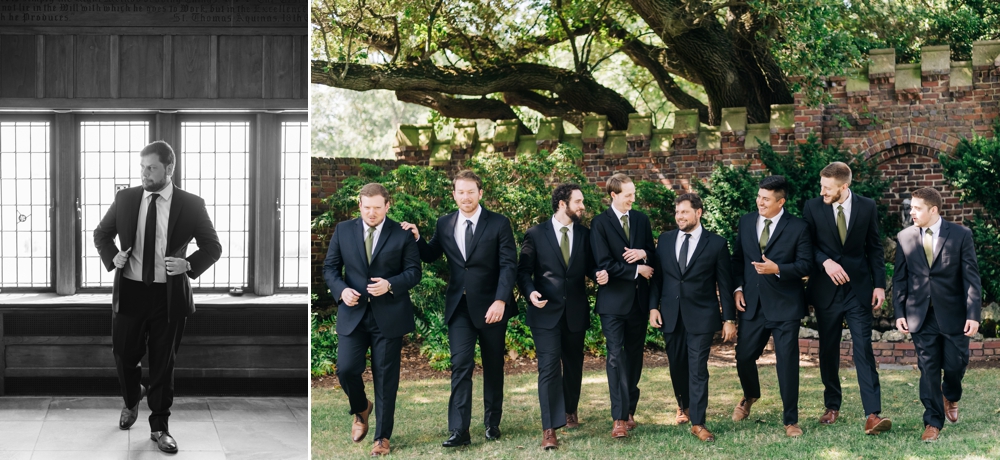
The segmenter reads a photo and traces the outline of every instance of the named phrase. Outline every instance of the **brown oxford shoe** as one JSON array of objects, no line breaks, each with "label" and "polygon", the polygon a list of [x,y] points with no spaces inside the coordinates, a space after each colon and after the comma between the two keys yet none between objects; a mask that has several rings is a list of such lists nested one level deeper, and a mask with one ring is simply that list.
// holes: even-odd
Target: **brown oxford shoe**
[{"label": "brown oxford shoe", "polygon": [[689,409],[682,409],[678,407],[676,416],[675,420],[677,425],[688,423],[690,420],[689,413]]},{"label": "brown oxford shoe", "polygon": [[634,418],[633,414],[629,414],[628,418],[626,422],[626,427],[629,432],[637,427],[637,423]]},{"label": "brown oxford shoe", "polygon": [[572,413],[566,413],[566,423],[565,427],[568,429],[574,429],[579,427],[579,420],[578,416],[576,412]]},{"label": "brown oxford shoe", "polygon": [[355,414],[355,419],[352,426],[352,440],[356,443],[361,442],[366,437],[368,430],[368,422],[369,416],[373,408],[372,402],[368,401],[367,409],[359,413]]},{"label": "brown oxford shoe", "polygon": [[835,410],[826,408],[824,414],[819,418],[819,423],[825,425],[831,425],[835,422],[839,415],[839,410]]},{"label": "brown oxford shoe", "polygon": [[881,418],[877,413],[872,413],[867,418],[864,428],[864,432],[869,435],[877,435],[883,432],[886,432],[890,430],[892,426],[891,420],[886,418]]},{"label": "brown oxford shoe", "polygon": [[714,442],[715,438],[713,434],[703,425],[692,425],[691,429],[691,433],[697,437],[700,441],[705,442]]},{"label": "brown oxford shoe", "polygon": [[921,441],[928,442],[932,442],[937,441],[939,437],[940,429],[936,427],[930,425],[926,425],[925,430],[921,437]]},{"label": "brown oxford shoe", "polygon": [[627,422],[624,420],[615,420],[611,434],[612,438],[619,439],[623,439],[628,437],[628,430],[626,426]]},{"label": "brown oxford shoe", "polygon": [[789,425],[785,425],[786,436],[791,437],[798,437],[803,434],[803,430],[796,424]]},{"label": "brown oxford shoe", "polygon": [[544,450],[552,450],[558,448],[558,442],[555,431],[554,429],[544,429],[543,432],[543,437],[542,441],[541,446]]},{"label": "brown oxford shoe", "polygon": [[943,397],[945,415],[948,421],[952,423],[958,423],[958,402],[954,402],[950,401],[945,397]]},{"label": "brown oxford shoe", "polygon": [[745,419],[749,416],[751,407],[759,398],[750,398],[748,399],[744,397],[740,401],[734,408],[732,417],[733,421],[740,421]]},{"label": "brown oxford shoe", "polygon": [[390,454],[390,444],[388,439],[381,438],[375,440],[373,448],[371,452],[371,456],[374,457],[388,455]]}]

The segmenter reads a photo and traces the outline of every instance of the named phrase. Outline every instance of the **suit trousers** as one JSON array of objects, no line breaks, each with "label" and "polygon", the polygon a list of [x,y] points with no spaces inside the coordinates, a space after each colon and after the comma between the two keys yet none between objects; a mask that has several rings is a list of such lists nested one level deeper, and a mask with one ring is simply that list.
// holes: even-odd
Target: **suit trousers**
[{"label": "suit trousers", "polygon": [[921,374],[919,385],[920,399],[925,408],[923,418],[924,424],[942,428],[944,421],[944,407],[942,396],[953,402],[958,402],[962,395],[962,382],[969,360],[969,344],[970,338],[961,333],[955,334],[946,334],[941,332],[935,316],[935,311],[932,306],[928,311],[919,331],[911,334],[916,351],[918,364]]},{"label": "suit trousers", "polygon": [[361,321],[351,334],[338,336],[337,377],[350,403],[350,414],[357,414],[367,409],[368,401],[362,376],[366,366],[366,353],[371,349],[372,384],[374,388],[374,404],[375,424],[374,439],[390,439],[393,431],[395,406],[399,383],[402,337],[387,338],[381,333],[369,305]]},{"label": "suit trousers", "polygon": [[582,382],[582,376],[586,330],[575,332],[569,331],[564,314],[556,327],[551,329],[531,328],[538,364],[538,393],[543,429],[557,429],[566,425],[566,413],[576,413],[578,406]]},{"label": "suit trousers", "polygon": [[154,283],[150,286],[122,277],[119,284],[120,303],[131,303],[130,314],[112,313],[112,344],[118,378],[125,405],[131,408],[140,402],[142,373],[141,362],[148,349],[149,377],[147,403],[151,411],[149,422],[151,431],[169,431],[168,422],[174,395],[174,371],[175,357],[183,335],[186,318],[168,318],[166,283]]},{"label": "suit trousers", "polygon": [[466,297],[463,295],[448,325],[452,373],[448,415],[449,431],[457,429],[468,430],[471,424],[472,378],[475,365],[475,346],[478,340],[483,368],[484,422],[486,427],[499,426],[502,415],[504,376],[505,339],[507,319],[479,330],[472,321],[468,309]]},{"label": "suit trousers", "polygon": [[614,420],[627,420],[629,415],[635,414],[640,394],[638,384],[642,371],[644,346],[648,316],[648,309],[640,306],[637,299],[627,315],[600,314],[602,330],[605,337],[607,354],[606,365],[611,402],[612,416]]},{"label": "suit trousers", "polygon": [[667,352],[670,375],[675,397],[679,408],[684,409],[689,409],[690,420],[693,425],[704,425],[707,411],[709,373],[707,365],[714,333],[695,334],[687,332],[679,313],[674,332],[664,333],[665,348]]},{"label": "suit trousers", "polygon": [[840,411],[842,399],[841,383],[839,376],[842,323],[846,320],[853,342],[853,358],[856,368],[862,403],[866,415],[881,412],[881,395],[879,377],[871,343],[873,315],[871,307],[856,297],[848,285],[836,286],[833,301],[825,308],[815,308],[818,325],[819,339],[819,357],[821,377],[824,387],[824,404],[826,408]]},{"label": "suit trousers", "polygon": [[783,425],[796,424],[798,420],[799,372],[799,348],[798,344],[799,320],[783,321],[768,321],[764,314],[759,305],[754,319],[740,318],[739,336],[735,351],[737,372],[746,398],[759,398],[761,394],[758,370],[756,362],[762,354],[770,336],[774,336],[774,344],[779,390],[783,405]]}]

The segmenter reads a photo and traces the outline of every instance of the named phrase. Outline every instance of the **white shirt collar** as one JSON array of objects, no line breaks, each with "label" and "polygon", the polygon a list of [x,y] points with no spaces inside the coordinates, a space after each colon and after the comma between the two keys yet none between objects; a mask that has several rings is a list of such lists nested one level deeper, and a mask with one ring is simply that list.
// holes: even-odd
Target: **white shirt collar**
[{"label": "white shirt collar", "polygon": [[[375,234],[380,234],[380,233],[384,226],[387,219],[387,217],[384,217],[381,222],[377,225],[375,227]],[[363,225],[363,230],[366,237],[368,230],[369,226],[366,221],[365,223],[362,219]]]},{"label": "white shirt collar", "polygon": [[[932,235],[936,237],[936,236],[940,235],[940,231],[942,224],[943,219],[939,216],[936,223],[930,226],[929,229],[933,232]],[[923,228],[921,231],[921,235],[923,235]]]},{"label": "white shirt collar", "polygon": [[628,212],[622,213],[618,211],[616,207],[612,204],[610,207],[616,215],[617,218],[620,223],[622,216],[627,215],[628,215]]},{"label": "white shirt collar", "polygon": [[473,223],[473,227],[478,226],[478,221],[481,216],[483,208],[479,204],[476,211],[473,216],[468,218],[464,216],[461,211],[458,211],[458,217],[459,225],[464,231],[465,225],[465,220],[471,220]]},{"label": "white shirt collar", "polygon": [[683,236],[687,233],[691,234],[690,240],[695,240],[699,239],[702,234],[703,230],[703,225],[699,224],[695,229],[690,232],[679,231],[678,235],[678,239],[683,239]]},{"label": "white shirt collar", "polygon": [[170,201],[174,190],[174,185],[171,180],[165,187],[159,191],[153,192],[148,191],[144,189],[142,198],[145,202],[151,195],[155,193],[159,195],[159,200]]},{"label": "white shirt collar", "polygon": [[568,225],[564,225],[558,221],[555,215],[553,214],[551,221],[554,229],[558,235],[561,231],[561,228],[566,227],[569,229],[568,232],[571,233],[573,232],[573,221]]},{"label": "white shirt collar", "polygon": [[758,213],[758,224],[763,226],[765,218],[771,220],[772,225],[771,227],[772,231],[776,226],[778,222],[782,217],[784,213],[784,208],[782,207],[778,214],[771,218],[766,218]]},{"label": "white shirt collar", "polygon": [[845,213],[851,209],[853,194],[849,188],[847,197],[843,203],[835,202],[831,203],[832,208],[836,211],[838,206],[843,206]]}]

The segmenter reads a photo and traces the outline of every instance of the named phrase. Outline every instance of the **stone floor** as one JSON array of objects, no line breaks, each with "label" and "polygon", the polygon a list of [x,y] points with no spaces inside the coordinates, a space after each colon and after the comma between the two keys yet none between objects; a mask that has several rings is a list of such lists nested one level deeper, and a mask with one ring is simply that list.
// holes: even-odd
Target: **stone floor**
[{"label": "stone floor", "polygon": [[308,459],[308,424],[309,412],[307,398],[232,398],[226,397],[176,398],[171,411],[170,432],[177,441],[180,452],[172,455],[160,452],[150,439],[147,418],[150,413],[145,400],[140,404],[139,419],[130,430],[119,430],[118,422],[123,400],[116,397],[0,397],[0,460],[78,459],[125,460],[160,458],[209,460],[234,459]]}]

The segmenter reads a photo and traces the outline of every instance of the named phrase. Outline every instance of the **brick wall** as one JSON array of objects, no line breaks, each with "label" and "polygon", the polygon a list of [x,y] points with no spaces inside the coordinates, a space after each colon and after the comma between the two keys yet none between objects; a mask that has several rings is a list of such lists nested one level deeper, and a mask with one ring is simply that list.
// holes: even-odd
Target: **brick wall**
[{"label": "brick wall", "polygon": [[[877,363],[884,364],[917,364],[914,344],[910,342],[873,342],[873,348],[874,356]],[[969,345],[971,361],[977,361],[1000,358],[1000,339],[986,339],[982,341],[972,341]],[[799,339],[800,354],[814,356],[818,355],[819,343],[818,339]],[[841,361],[853,362],[853,342],[844,340],[841,344]]]}]

